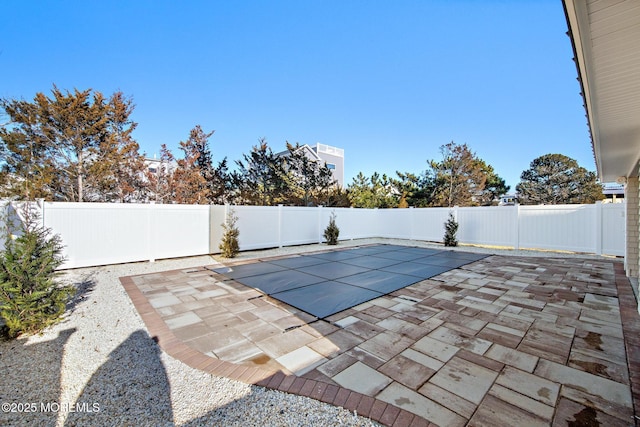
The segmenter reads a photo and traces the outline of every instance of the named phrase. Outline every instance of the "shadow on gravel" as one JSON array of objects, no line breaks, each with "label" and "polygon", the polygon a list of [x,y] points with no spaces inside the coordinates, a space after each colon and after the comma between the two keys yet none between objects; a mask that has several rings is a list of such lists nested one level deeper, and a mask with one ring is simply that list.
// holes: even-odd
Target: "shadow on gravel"
[{"label": "shadow on gravel", "polygon": [[67,316],[74,311],[79,304],[88,298],[90,294],[96,286],[95,272],[91,272],[77,278],[64,277],[63,281],[72,284],[76,289],[76,293],[67,304],[65,316]]},{"label": "shadow on gravel", "polygon": [[154,340],[143,330],[138,330],[130,335],[123,343],[110,353],[109,358],[92,376],[75,403],[76,412],[69,413],[65,426],[85,425],[133,425],[173,426],[173,414],[170,395],[170,386],[164,366],[160,358],[160,349]]},{"label": "shadow on gravel", "polygon": [[0,414],[0,425],[24,425],[55,426],[59,411],[57,406],[60,402],[61,367],[64,348],[71,335],[77,331],[73,328],[62,331],[56,339],[27,345],[27,337],[9,341],[0,341],[0,400],[2,407]]}]

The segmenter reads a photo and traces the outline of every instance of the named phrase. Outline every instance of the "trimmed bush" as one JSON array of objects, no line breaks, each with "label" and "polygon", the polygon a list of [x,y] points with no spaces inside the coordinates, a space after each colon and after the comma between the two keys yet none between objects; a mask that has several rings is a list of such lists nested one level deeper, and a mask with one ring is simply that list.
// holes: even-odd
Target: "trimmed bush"
[{"label": "trimmed bush", "polygon": [[230,209],[226,219],[222,226],[224,231],[221,243],[220,242],[219,248],[221,251],[221,255],[226,258],[233,258],[239,253],[239,230],[236,225],[238,219],[233,209]]},{"label": "trimmed bush", "polygon": [[66,305],[74,294],[74,288],[63,284],[59,279],[59,274],[56,270],[64,261],[61,239],[58,235],[52,235],[50,230],[38,225],[37,214],[26,204],[23,210],[24,220],[16,230],[9,230],[5,245],[5,249],[0,255],[0,316],[5,323],[4,332],[9,338],[14,338],[21,334],[34,334],[57,322],[65,312]]},{"label": "trimmed bush", "polygon": [[458,241],[457,240],[456,235],[459,225],[456,220],[452,212],[449,212],[449,216],[447,220],[444,225],[445,229],[444,241],[444,245],[448,247],[454,247],[458,245]]},{"label": "trimmed bush", "polygon": [[338,245],[339,229],[335,222],[336,216],[335,212],[332,212],[329,223],[327,227],[324,232],[324,237],[328,245]]}]

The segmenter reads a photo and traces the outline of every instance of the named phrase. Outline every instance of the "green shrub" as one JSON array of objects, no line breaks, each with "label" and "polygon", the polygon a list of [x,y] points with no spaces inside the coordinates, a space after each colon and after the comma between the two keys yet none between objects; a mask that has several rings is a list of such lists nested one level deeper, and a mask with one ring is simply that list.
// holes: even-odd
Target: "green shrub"
[{"label": "green shrub", "polygon": [[332,212],[329,223],[327,227],[324,232],[324,237],[328,245],[338,245],[339,229],[335,222],[336,216],[335,212]]},{"label": "green shrub", "polygon": [[239,253],[239,243],[238,239],[239,235],[239,230],[236,225],[238,219],[233,209],[230,209],[225,221],[222,225],[224,231],[219,248],[221,251],[221,255],[226,258],[233,258]]},{"label": "green shrub", "polygon": [[445,230],[444,241],[444,245],[448,247],[454,247],[458,245],[458,241],[457,240],[456,235],[459,225],[456,221],[454,215],[450,211],[448,219],[444,224]]},{"label": "green shrub", "polygon": [[[37,216],[30,207],[24,207],[24,220],[16,230],[10,230],[6,239],[5,249],[0,255],[0,316],[5,324],[5,333],[9,338],[14,338],[21,334],[34,334],[57,322],[65,311],[67,302],[73,297],[74,287],[62,284],[59,280],[59,274],[56,270],[64,261],[61,239],[58,235],[52,235],[50,230],[38,225]],[[18,237],[12,237],[12,231],[17,232]]]}]

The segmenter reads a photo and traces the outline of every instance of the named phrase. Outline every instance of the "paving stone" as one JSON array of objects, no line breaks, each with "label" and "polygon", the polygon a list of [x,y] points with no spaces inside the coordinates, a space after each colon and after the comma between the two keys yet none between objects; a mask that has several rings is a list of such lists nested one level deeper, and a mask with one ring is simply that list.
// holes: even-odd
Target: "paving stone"
[{"label": "paving stone", "polygon": [[296,349],[304,346],[315,340],[316,338],[300,329],[295,329],[288,332],[275,335],[262,341],[256,343],[266,354],[275,359],[288,353]]},{"label": "paving stone", "polygon": [[400,319],[394,316],[395,317],[390,317],[379,322],[376,325],[384,329],[393,331],[410,338],[416,340],[421,338],[428,333],[425,329],[417,325],[412,323],[405,320]]},{"label": "paving stone", "polygon": [[549,427],[548,421],[508,403],[489,394],[485,398],[469,422],[469,425],[481,427],[512,426],[543,427]]},{"label": "paving stone", "polygon": [[461,359],[455,356],[439,370],[429,381],[430,382],[461,397],[474,403],[479,404],[491,386],[499,373],[494,371]]},{"label": "paving stone", "polygon": [[445,363],[424,354],[411,348],[408,348],[401,353],[401,355],[422,365],[434,371],[439,370]]},{"label": "paving stone", "polygon": [[172,329],[172,331],[175,335],[178,338],[185,341],[190,340],[209,334],[211,330],[210,326],[205,323],[201,321],[200,322],[188,325],[183,327]]},{"label": "paving stone", "polygon": [[412,344],[413,344],[413,340],[392,331],[384,331],[371,339],[359,344],[358,347],[385,361],[387,361],[404,350]]},{"label": "paving stone", "polygon": [[600,310],[594,310],[583,308],[580,316],[578,320],[585,322],[595,323],[603,325],[619,325],[621,321],[619,312],[608,311]]},{"label": "paving stone", "polygon": [[345,330],[338,330],[326,336],[326,338],[336,345],[342,352],[347,351],[351,349],[364,341],[362,338],[349,332]]},{"label": "paving stone", "polygon": [[635,421],[631,418],[624,420],[606,414],[590,406],[583,405],[564,398],[561,398],[558,404],[555,417],[554,417],[552,426],[554,427],[578,425],[583,426],[596,426],[619,427],[634,425]]},{"label": "paving stone", "polygon": [[502,311],[502,305],[494,303],[490,303],[482,302],[467,297],[467,298],[460,299],[457,303],[458,305],[467,307],[483,311],[490,313],[496,314]]},{"label": "paving stone", "polygon": [[304,346],[277,358],[275,360],[288,370],[298,376],[305,374],[328,360],[325,357],[308,347]]},{"label": "paving stone", "polygon": [[413,349],[417,350],[426,355],[436,359],[442,362],[447,362],[459,351],[458,347],[444,343],[444,342],[434,339],[428,336],[426,336],[415,343],[412,347]]},{"label": "paving stone", "polygon": [[250,325],[247,324],[245,328],[238,327],[239,332],[248,339],[255,343],[260,342],[266,340],[271,337],[281,335],[283,331],[260,319],[256,320]]},{"label": "paving stone", "polygon": [[393,382],[380,393],[376,398],[407,411],[418,415],[438,425],[455,427],[456,426],[465,426],[467,419],[458,414],[414,391],[395,382]]},{"label": "paving stone", "polygon": [[535,356],[510,348],[497,344],[493,344],[491,348],[485,353],[485,357],[487,357],[501,362],[507,365],[512,366],[530,373],[534,370],[538,362],[539,358]]},{"label": "paving stone", "polygon": [[393,381],[389,378],[372,368],[360,362],[356,362],[338,374],[331,379],[341,386],[354,391],[373,397]]},{"label": "paving stone", "polygon": [[[384,331],[384,329],[371,323],[359,320],[344,327],[344,329],[366,340],[372,338],[380,333]],[[376,323],[379,319],[375,319]]]},{"label": "paving stone", "polygon": [[[209,290],[202,292],[197,292],[192,295],[197,300],[201,300],[210,298],[214,298],[229,293],[223,289],[212,289],[214,290]],[[236,311],[244,311],[252,308],[248,306],[253,306],[249,303],[243,304],[244,310],[240,309]],[[232,311],[234,310],[229,310]]]},{"label": "paving stone", "polygon": [[333,377],[358,361],[356,358],[346,353],[344,353],[330,360],[317,367],[318,371],[329,377]]},{"label": "paving stone", "polygon": [[216,355],[219,359],[234,363],[238,363],[248,359],[254,358],[262,353],[261,349],[249,341],[245,340],[239,340],[241,341],[236,341],[223,348],[218,348],[214,350]]},{"label": "paving stone", "polygon": [[466,316],[458,313],[454,313],[443,311],[434,317],[442,320],[446,322],[445,326],[452,324],[456,324],[472,331],[474,334],[481,330],[488,323],[477,318]]},{"label": "paving stone", "polygon": [[522,336],[514,335],[501,331],[491,328],[487,327],[475,335],[479,338],[511,348],[515,348],[519,345],[522,340]]},{"label": "paving stone", "polygon": [[489,394],[503,401],[540,417],[549,422],[551,421],[554,413],[555,400],[551,407],[539,401],[526,396],[512,389],[504,387],[496,383],[489,389]]},{"label": "paving stone", "polygon": [[605,335],[595,332],[587,332],[578,328],[573,342],[572,351],[579,351],[583,354],[609,361],[613,363],[622,364],[626,364],[627,360],[624,340],[621,338]]},{"label": "paving stone", "polygon": [[188,346],[197,350],[203,353],[213,352],[217,347],[215,340],[215,335],[210,332],[208,334],[199,336],[185,342]]},{"label": "paving stone", "polygon": [[269,305],[253,309],[252,313],[267,322],[271,322],[280,319],[289,315],[288,311]]},{"label": "paving stone", "polygon": [[214,350],[217,354],[217,351],[238,342],[249,342],[243,335],[233,328],[220,328],[222,329],[212,330],[213,342]]},{"label": "paving stone", "polygon": [[359,361],[374,369],[376,369],[383,365],[386,361],[381,359],[370,353],[357,347],[355,347],[346,353],[355,358]]},{"label": "paving stone", "polygon": [[502,371],[498,377],[496,383],[536,400],[551,406],[555,404],[560,388],[559,384],[529,373],[507,366]]},{"label": "paving stone", "polygon": [[500,372],[504,368],[504,364],[500,362],[471,352],[463,349],[461,349],[455,356],[464,360],[486,368],[496,372]]},{"label": "paving stone", "polygon": [[169,318],[165,318],[165,322],[170,329],[176,329],[191,325],[198,324],[203,320],[194,313],[188,310],[188,312]]},{"label": "paving stone", "polygon": [[158,308],[165,307],[173,305],[181,304],[182,302],[180,299],[172,294],[165,294],[161,295],[149,296],[149,302],[154,308]]},{"label": "paving stone", "polygon": [[340,348],[336,345],[330,340],[326,338],[320,338],[310,342],[307,346],[325,357],[329,358],[339,353],[340,353]]},{"label": "paving stone", "polygon": [[[622,364],[617,363],[597,357],[598,353],[594,351],[576,349],[570,353],[568,366],[586,371],[592,374],[604,377],[623,384],[630,384],[629,377],[629,369],[626,362]],[[605,355],[603,351],[599,353]]]},{"label": "paving stone", "polygon": [[482,355],[488,350],[492,343],[489,341],[464,334],[450,329],[443,326],[441,326],[429,334],[428,336],[435,339],[457,347],[466,349],[475,353]]},{"label": "paving stone", "polygon": [[576,369],[542,359],[539,362],[534,374],[548,379],[562,385],[580,390],[588,390],[589,393],[599,397],[631,408],[632,404],[631,392],[628,386]]},{"label": "paving stone", "polygon": [[399,355],[394,357],[377,370],[388,376],[394,380],[412,389],[416,390],[426,382],[436,371],[402,355]]},{"label": "paving stone", "polygon": [[334,322],[334,324],[342,328],[344,328],[360,320],[356,317],[352,316],[348,316],[346,317]]},{"label": "paving stone", "polygon": [[562,364],[566,363],[570,350],[571,342],[565,337],[551,333],[540,331],[536,329],[531,329],[524,337],[517,349],[524,352]]},{"label": "paving stone", "polygon": [[425,383],[418,391],[427,398],[453,411],[467,419],[471,418],[477,407],[475,404],[431,383]]},{"label": "paving stone", "polygon": [[[606,400],[601,397],[590,394],[588,390],[583,391],[568,387],[562,387],[560,393],[561,397],[567,398],[572,401],[580,403],[586,406],[592,407],[604,413],[625,420],[632,420],[634,417],[634,409],[614,401]],[[636,409],[638,403],[636,400],[635,404]]]}]

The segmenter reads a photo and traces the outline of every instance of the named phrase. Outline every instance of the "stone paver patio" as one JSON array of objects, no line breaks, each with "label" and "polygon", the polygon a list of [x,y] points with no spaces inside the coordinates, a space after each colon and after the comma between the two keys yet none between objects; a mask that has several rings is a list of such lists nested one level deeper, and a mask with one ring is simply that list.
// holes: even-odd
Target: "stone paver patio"
[{"label": "stone paver patio", "polygon": [[498,426],[529,425],[636,425],[640,399],[640,319],[630,285],[619,260],[603,258],[538,258],[495,255],[447,272],[321,320],[268,297],[204,267],[121,278],[123,284],[150,331],[164,351],[194,367],[219,375],[313,398],[352,410],[387,425]]}]

